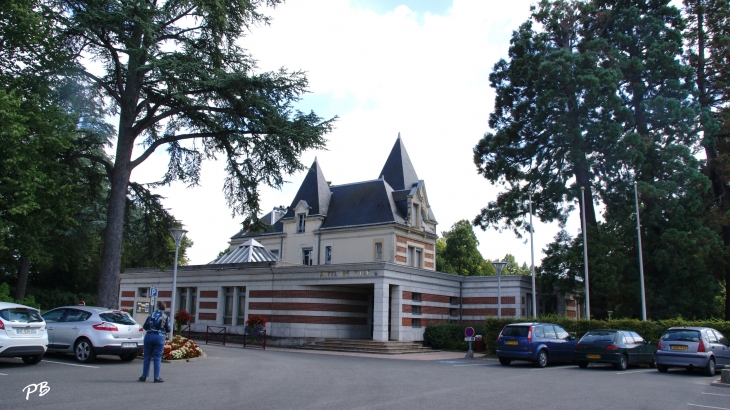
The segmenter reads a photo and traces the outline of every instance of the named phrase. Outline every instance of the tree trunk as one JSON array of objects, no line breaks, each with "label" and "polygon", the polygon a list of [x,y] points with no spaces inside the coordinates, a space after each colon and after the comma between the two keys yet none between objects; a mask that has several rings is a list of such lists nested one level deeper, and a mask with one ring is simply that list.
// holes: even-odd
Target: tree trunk
[{"label": "tree trunk", "polygon": [[[111,177],[111,189],[110,193],[106,227],[104,231],[104,245],[102,253],[101,268],[98,287],[97,300],[97,306],[113,308],[118,308],[119,300],[119,275],[121,267],[121,258],[124,216],[127,197],[127,193],[131,172],[131,157],[134,139],[129,128],[120,128],[116,160]],[[124,119],[124,112],[120,124]]]},{"label": "tree trunk", "polygon": [[[581,187],[585,187],[585,197],[586,205],[585,203],[586,224],[594,227],[597,226],[597,218],[595,213],[594,202],[592,196],[592,191],[587,170],[580,166],[576,166],[574,174],[575,174],[576,181]],[[579,192],[578,200],[582,202],[581,196]],[[583,216],[582,210],[580,214],[582,222]]]},{"label": "tree trunk", "polygon": [[30,264],[30,260],[27,256],[22,256],[20,260],[20,267],[18,273],[18,279],[16,287],[15,296],[15,301],[22,301],[25,297],[27,282],[29,276]]}]

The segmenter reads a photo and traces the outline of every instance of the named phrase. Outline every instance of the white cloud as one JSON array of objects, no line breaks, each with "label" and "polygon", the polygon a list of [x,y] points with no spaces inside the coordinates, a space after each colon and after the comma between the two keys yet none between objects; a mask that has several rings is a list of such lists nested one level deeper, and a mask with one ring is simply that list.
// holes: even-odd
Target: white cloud
[{"label": "white cloud", "polygon": [[[307,71],[311,91],[318,96],[330,94],[336,101],[351,95],[358,103],[333,112],[340,115],[325,151],[305,153],[302,161],[308,166],[317,155],[326,178],[336,184],[376,179],[397,136],[400,132],[419,177],[425,181],[434,213],[439,222],[439,233],[461,219],[471,220],[499,191],[476,173],[471,150],[485,132],[494,97],[487,78],[495,62],[506,57],[512,31],[528,18],[530,1],[493,2],[456,0],[447,15],[424,14],[421,18],[402,5],[383,15],[362,8],[351,8],[348,0],[291,0],[269,13],[274,18],[270,26],[254,28],[241,42],[259,62],[260,70],[274,70],[280,67]],[[209,163],[204,166],[200,187],[186,189],[178,184],[157,191],[168,199],[164,202],[186,226],[195,244],[189,252],[193,264],[207,263],[225,248],[228,238],[240,229],[239,220],[232,220],[221,191],[224,176],[222,163]],[[530,262],[530,247],[510,232],[478,231],[481,253],[492,260],[512,252],[520,262]],[[264,209],[279,205],[289,205],[303,177],[300,173],[281,191],[262,189]],[[167,156],[160,152],[134,172],[133,179],[139,181],[156,180],[164,171]],[[557,225],[536,225],[536,263],[541,259],[540,251],[558,231]],[[301,104],[302,109],[319,111],[316,103],[309,107],[306,97]],[[578,222],[572,219],[569,231],[577,233]]]}]

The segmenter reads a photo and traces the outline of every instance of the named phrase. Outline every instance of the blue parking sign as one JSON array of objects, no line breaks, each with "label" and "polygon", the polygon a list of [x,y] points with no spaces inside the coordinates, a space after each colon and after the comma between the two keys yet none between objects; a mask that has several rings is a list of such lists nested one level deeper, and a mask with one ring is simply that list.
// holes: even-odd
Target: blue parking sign
[{"label": "blue parking sign", "polygon": [[150,296],[153,297],[157,297],[158,295],[158,288],[154,287],[151,287],[150,290]]}]

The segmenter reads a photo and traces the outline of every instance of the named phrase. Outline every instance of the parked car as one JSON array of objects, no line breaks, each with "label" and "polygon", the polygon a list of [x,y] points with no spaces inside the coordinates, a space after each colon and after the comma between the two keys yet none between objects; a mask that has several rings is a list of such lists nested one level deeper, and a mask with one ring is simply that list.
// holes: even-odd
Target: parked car
[{"label": "parked car", "polygon": [[97,355],[117,355],[124,361],[132,361],[143,348],[144,330],[127,312],[102,307],[74,306],[58,307],[42,314],[48,326],[48,352],[73,353],[78,361],[83,363],[92,362]]},{"label": "parked car", "polygon": [[0,302],[0,357],[19,357],[27,364],[36,364],[40,362],[47,348],[48,342],[46,323],[38,311],[34,308],[14,303]]},{"label": "parked car", "polygon": [[547,323],[518,323],[505,326],[498,337],[497,344],[497,355],[502,365],[508,365],[514,360],[531,361],[536,367],[544,367],[550,362],[573,362],[576,342],[574,337],[558,325]]},{"label": "parked car", "polygon": [[586,333],[576,344],[575,359],[580,368],[587,368],[589,363],[612,363],[617,370],[624,370],[630,365],[648,364],[651,368],[656,366],[656,354],[657,348],[648,341],[644,340],[638,333],[632,331],[618,330],[594,330]]},{"label": "parked car", "polygon": [[718,368],[730,367],[730,341],[717,330],[706,327],[672,327],[663,334],[657,346],[657,369],[661,372],[665,372],[671,367],[681,367],[692,370],[701,368],[706,376],[713,376]]}]

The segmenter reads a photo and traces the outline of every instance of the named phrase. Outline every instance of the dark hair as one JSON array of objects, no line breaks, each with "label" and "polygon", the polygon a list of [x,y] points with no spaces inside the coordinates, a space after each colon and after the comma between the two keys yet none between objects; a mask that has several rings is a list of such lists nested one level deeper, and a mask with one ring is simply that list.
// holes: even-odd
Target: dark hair
[{"label": "dark hair", "polygon": [[158,301],[156,304],[157,309],[163,311],[167,310],[166,309],[166,304],[162,301]]}]

